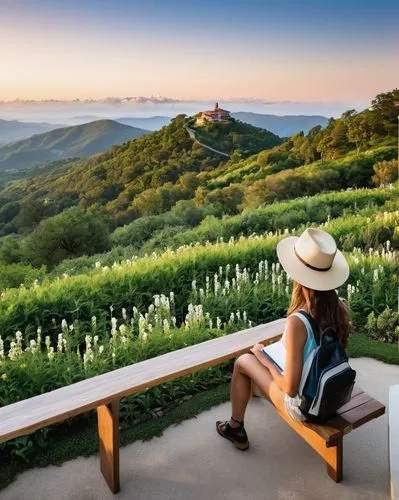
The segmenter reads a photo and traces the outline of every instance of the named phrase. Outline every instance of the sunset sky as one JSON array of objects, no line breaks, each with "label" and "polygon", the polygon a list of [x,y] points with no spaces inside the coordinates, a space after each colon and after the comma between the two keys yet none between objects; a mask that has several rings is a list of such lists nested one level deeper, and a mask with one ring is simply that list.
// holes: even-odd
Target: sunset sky
[{"label": "sunset sky", "polygon": [[258,98],[274,100],[327,101],[369,100],[377,93],[399,87],[399,2],[386,0],[307,1],[289,0],[111,0],[0,0],[0,100],[59,98],[102,98],[108,96],[161,95],[179,99]]}]

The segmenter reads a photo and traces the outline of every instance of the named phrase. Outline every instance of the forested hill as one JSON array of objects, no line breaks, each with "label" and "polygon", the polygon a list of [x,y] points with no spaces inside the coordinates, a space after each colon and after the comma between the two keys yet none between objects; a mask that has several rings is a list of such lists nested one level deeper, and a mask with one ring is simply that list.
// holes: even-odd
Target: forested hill
[{"label": "forested hill", "polygon": [[202,143],[228,154],[237,153],[244,157],[257,153],[262,150],[269,149],[279,144],[283,141],[278,136],[267,130],[233,119],[226,123],[217,123],[209,122],[196,127],[194,117],[187,122],[195,131],[197,139]]},{"label": "forested hill", "polygon": [[[205,142],[218,141],[217,149],[232,147],[230,160],[209,150],[191,138],[186,128],[192,119],[179,115],[169,125],[158,131],[118,146],[89,159],[63,164],[56,164],[50,172],[9,184],[0,193],[0,237],[14,233],[27,235],[44,219],[51,217],[74,205],[78,205],[80,210],[105,213],[109,230],[147,216],[160,216],[172,210],[187,211],[187,220],[194,221],[198,214],[211,214],[221,217],[225,214],[233,215],[245,209],[300,195],[309,195],[326,190],[371,186],[374,182],[387,184],[394,181],[397,175],[397,163],[393,160],[397,154],[397,109],[394,103],[399,100],[399,89],[374,98],[371,107],[359,113],[352,109],[344,113],[340,119],[330,119],[326,128],[314,127],[307,134],[299,133],[282,143],[278,137],[255,128],[254,136],[239,133],[240,121],[234,131],[230,125],[220,124],[196,128],[196,136]],[[256,154],[247,157],[250,148],[255,148]],[[263,138],[269,142],[270,146],[260,145]]]},{"label": "forested hill", "polygon": [[[104,153],[90,159],[73,163],[65,173],[65,168],[54,170],[49,174],[18,182],[9,186],[0,193],[0,202],[3,206],[0,213],[9,213],[9,208],[13,206],[12,214],[16,213],[15,221],[6,221],[21,227],[21,206],[28,207],[22,211],[30,219],[29,213],[37,214],[38,220],[48,215],[54,215],[67,206],[78,204],[84,209],[94,206],[104,206],[105,210],[119,224],[149,213],[161,213],[169,209],[179,200],[192,198],[196,189],[201,184],[201,178],[197,174],[211,171],[223,163],[221,156],[206,149],[191,139],[185,127],[187,121],[184,115],[179,115],[167,126],[158,131],[121,145],[113,147]],[[231,141],[230,151],[237,147],[256,152],[280,142],[279,138],[268,132],[245,124],[241,124],[234,128],[229,127],[218,136],[223,144]],[[38,201],[46,199],[45,207]],[[24,221],[22,227],[29,225]]]},{"label": "forested hill", "polygon": [[119,144],[148,133],[148,131],[126,125],[110,120],[98,120],[85,124],[76,126],[60,128],[41,134],[34,135],[26,139],[4,146],[0,148],[0,170],[23,168],[28,168],[36,164],[71,157],[85,157],[105,151],[114,144]]}]

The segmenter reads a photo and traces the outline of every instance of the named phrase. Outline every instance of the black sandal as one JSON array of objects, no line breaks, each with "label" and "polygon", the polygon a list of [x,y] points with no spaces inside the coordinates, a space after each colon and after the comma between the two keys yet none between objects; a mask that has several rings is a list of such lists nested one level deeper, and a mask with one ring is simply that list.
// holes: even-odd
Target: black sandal
[{"label": "black sandal", "polygon": [[[243,422],[240,422],[231,417],[231,421],[232,420],[240,425],[237,427],[232,427],[228,421],[216,421],[216,429],[219,434],[223,437],[231,441],[238,450],[244,451],[249,448],[249,444],[247,434],[244,428]],[[224,431],[220,429],[222,423],[224,427]]]}]

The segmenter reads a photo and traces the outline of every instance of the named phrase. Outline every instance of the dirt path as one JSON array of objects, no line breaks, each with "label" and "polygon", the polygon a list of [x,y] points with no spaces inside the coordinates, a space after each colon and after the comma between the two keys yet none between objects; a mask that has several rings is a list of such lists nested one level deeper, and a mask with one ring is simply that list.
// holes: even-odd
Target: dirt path
[{"label": "dirt path", "polygon": [[202,143],[196,138],[194,130],[190,128],[186,125],[184,125],[184,127],[187,131],[189,134],[190,138],[192,138],[195,142],[199,144],[203,147],[216,153],[228,158],[230,158],[230,155],[226,153],[211,147],[203,143]]}]

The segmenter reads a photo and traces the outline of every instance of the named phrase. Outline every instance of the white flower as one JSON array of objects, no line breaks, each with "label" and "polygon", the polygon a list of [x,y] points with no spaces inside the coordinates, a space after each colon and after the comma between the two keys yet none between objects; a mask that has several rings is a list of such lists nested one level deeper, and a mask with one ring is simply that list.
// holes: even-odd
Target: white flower
[{"label": "white flower", "polygon": [[55,355],[54,353],[54,349],[51,345],[50,347],[47,354],[49,360],[51,361],[53,360]]},{"label": "white flower", "polygon": [[111,318],[111,323],[112,331],[116,331],[117,327],[117,319],[114,317]]},{"label": "white flower", "polygon": [[63,334],[61,333],[59,334],[58,334],[57,351],[58,353],[62,353],[64,343],[63,340]]},{"label": "white flower", "polygon": [[166,334],[169,334],[170,332],[170,326],[168,320],[165,318],[163,321],[163,329]]}]

